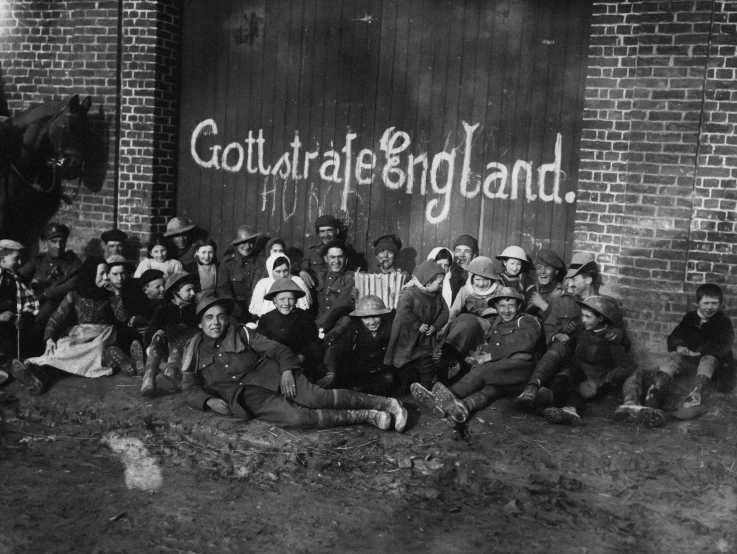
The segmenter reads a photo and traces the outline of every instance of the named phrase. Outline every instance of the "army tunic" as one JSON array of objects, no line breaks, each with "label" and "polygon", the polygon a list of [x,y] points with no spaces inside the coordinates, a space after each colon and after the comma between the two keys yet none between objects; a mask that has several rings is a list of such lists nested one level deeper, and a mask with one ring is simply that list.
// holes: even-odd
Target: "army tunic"
[{"label": "army tunic", "polygon": [[52,258],[48,253],[40,254],[25,264],[18,270],[18,274],[29,283],[34,280],[38,282],[38,289],[37,296],[42,303],[49,300],[55,300],[59,302],[70,292],[76,288],[77,278],[77,273],[82,262],[73,251],[68,250],[58,258]]},{"label": "army tunic", "polygon": [[332,272],[323,272],[318,275],[317,293],[318,315],[316,322],[317,326],[327,331],[333,327],[339,318],[352,311],[354,304],[352,293],[355,286],[354,272],[344,270],[338,273]]},{"label": "army tunic", "polygon": [[252,255],[246,258],[236,251],[226,256],[219,267],[217,278],[217,297],[222,298],[232,298],[236,304],[233,315],[237,320],[248,320],[250,316],[248,310],[255,285],[266,273],[264,265],[256,255]]}]

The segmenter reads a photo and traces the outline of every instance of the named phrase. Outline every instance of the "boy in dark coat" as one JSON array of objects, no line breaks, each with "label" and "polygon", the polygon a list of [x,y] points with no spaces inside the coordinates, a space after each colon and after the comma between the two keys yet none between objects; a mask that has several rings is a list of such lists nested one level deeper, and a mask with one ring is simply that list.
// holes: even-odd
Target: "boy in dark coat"
[{"label": "boy in dark coat", "polygon": [[420,383],[428,389],[432,386],[435,375],[435,366],[432,355],[437,341],[437,332],[443,328],[448,321],[449,309],[441,294],[445,271],[436,261],[427,260],[416,268],[411,282],[412,286],[407,286],[399,297],[397,308],[397,314],[392,326],[391,336],[384,361],[385,365],[397,367],[399,371],[400,389],[397,394],[407,394],[411,384],[419,379]]},{"label": "boy in dark coat", "polygon": [[326,350],[325,363],[328,372],[324,380],[318,384],[328,387],[334,384],[372,394],[385,395],[391,392],[395,381],[394,367],[383,364],[391,334],[394,315],[379,297],[372,295],[367,295],[358,300],[356,309],[347,316],[343,317],[325,337]]},{"label": "boy in dark coat", "polygon": [[[679,373],[696,370],[696,383],[682,407],[672,415],[678,419],[695,419],[707,411],[702,402],[703,387],[715,377],[723,384],[720,388],[728,392],[734,387],[734,360],[732,350],[734,331],[730,318],[722,311],[723,295],[721,288],[714,284],[703,284],[696,291],[697,309],[686,313],[682,320],[669,336],[667,340],[668,355],[656,371],[640,369],[625,382],[623,388],[624,403],[615,411],[615,417],[618,421],[641,423],[647,426],[658,426],[666,420],[660,408],[662,404],[662,393],[666,385]],[[641,406],[642,394],[646,390],[645,406]]]}]

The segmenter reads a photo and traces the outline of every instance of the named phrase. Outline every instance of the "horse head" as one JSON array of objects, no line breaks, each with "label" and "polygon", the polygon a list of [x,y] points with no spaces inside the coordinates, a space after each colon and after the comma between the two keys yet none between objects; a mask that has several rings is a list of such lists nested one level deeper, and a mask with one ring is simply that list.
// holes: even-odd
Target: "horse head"
[{"label": "horse head", "polygon": [[85,143],[88,131],[88,124],[87,113],[91,105],[91,98],[88,96],[80,102],[79,95],[75,94],[58,114],[51,118],[39,134],[37,141],[38,146],[37,151],[42,157],[46,157],[46,164],[53,169],[55,168],[57,178],[66,179],[76,179],[80,177],[84,166]]}]

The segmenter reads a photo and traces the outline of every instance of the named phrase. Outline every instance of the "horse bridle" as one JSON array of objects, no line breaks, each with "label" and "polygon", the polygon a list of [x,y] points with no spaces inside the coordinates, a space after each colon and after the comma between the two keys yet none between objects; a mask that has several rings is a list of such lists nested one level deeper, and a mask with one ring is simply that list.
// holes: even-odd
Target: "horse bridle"
[{"label": "horse bridle", "polygon": [[[52,171],[52,179],[51,184],[46,190],[38,184],[39,176],[38,171],[32,183],[11,160],[9,166],[22,182],[35,190],[49,195],[56,187],[60,180],[59,175],[59,171],[67,162],[68,158],[65,154],[65,147],[64,143],[66,132],[66,123],[64,123],[60,131],[61,137],[58,145],[54,144],[52,133],[48,133],[54,148],[54,155],[50,158],[46,160],[46,165],[50,167]],[[37,146],[47,129],[60,117],[64,115],[69,106],[64,106],[57,114],[52,117],[42,126],[35,143],[33,147]],[[77,178],[77,186],[81,181],[81,176],[84,169],[85,161],[81,151],[78,151],[81,165],[79,175]],[[20,147],[33,151],[33,148],[22,143]]]}]

